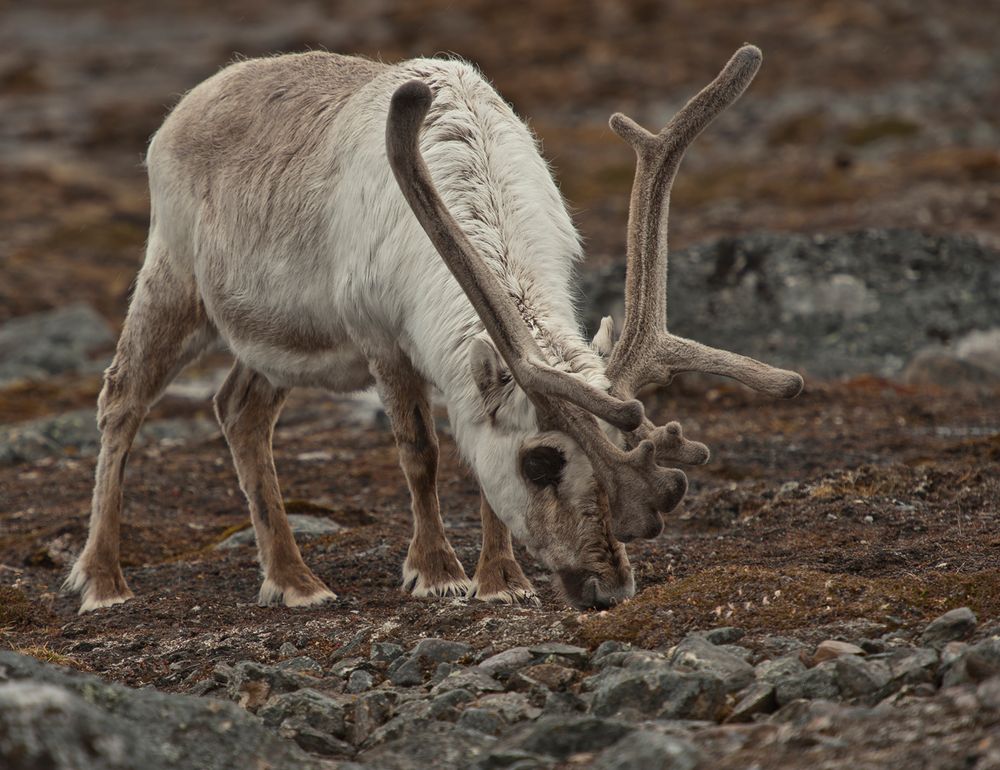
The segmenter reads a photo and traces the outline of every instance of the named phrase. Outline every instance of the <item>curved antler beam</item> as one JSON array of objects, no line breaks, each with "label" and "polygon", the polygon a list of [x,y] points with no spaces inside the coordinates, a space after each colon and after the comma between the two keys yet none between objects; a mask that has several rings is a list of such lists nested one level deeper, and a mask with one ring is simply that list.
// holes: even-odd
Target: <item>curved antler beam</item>
[{"label": "curved antler beam", "polygon": [[614,114],[609,122],[613,130],[634,148],[638,160],[631,198],[628,230],[625,317],[621,338],[614,345],[606,372],[613,383],[612,393],[623,398],[633,397],[640,387],[652,383],[667,384],[675,373],[686,371],[698,371],[731,377],[757,390],[783,399],[797,395],[804,385],[801,377],[793,372],[776,368],[750,358],[710,347],[670,334],[667,329],[668,213],[671,188],[680,163],[688,146],[718,115],[744,92],[761,65],[762,53],[754,45],[740,47],[713,82],[692,98],[658,134],[653,134],[622,114]]}]

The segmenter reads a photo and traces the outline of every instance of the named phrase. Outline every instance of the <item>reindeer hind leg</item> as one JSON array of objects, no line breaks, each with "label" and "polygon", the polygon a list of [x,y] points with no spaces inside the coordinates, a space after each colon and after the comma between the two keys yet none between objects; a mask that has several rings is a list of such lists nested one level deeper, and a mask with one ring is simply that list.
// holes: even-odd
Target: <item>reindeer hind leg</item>
[{"label": "reindeer hind leg", "polygon": [[181,280],[171,268],[166,248],[154,233],[150,238],[145,264],[139,274],[136,287],[112,363],[105,373],[97,414],[101,437],[87,542],[64,584],[65,589],[82,593],[81,613],[121,603],[133,596],[119,567],[120,525],[123,495],[122,489],[127,458],[136,434],[150,407],[177,373],[214,339],[215,331],[207,319],[193,283]]}]

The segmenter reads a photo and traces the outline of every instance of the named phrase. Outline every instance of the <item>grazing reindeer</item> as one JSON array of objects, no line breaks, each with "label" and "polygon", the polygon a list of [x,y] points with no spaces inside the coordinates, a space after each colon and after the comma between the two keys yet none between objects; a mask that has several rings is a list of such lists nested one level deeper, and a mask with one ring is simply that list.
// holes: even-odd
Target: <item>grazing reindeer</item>
[{"label": "grazing reindeer", "polygon": [[[414,533],[403,568],[403,584],[416,595],[461,595],[509,602],[535,599],[532,587],[512,555],[511,532],[556,575],[568,600],[578,607],[609,606],[634,594],[632,571],[621,540],[655,536],[686,490],[686,476],[662,464],[707,462],[708,448],[685,438],[676,422],[656,428],[644,415],[635,391],[689,369],[727,375],[768,393],[789,398],[801,390],[800,376],[670,335],[666,330],[666,215],[670,186],[685,148],[701,130],[745,89],[759,65],[760,52],[749,45],[655,137],[618,114],[610,124],[638,153],[629,222],[626,314],[620,340],[607,318],[592,345],[582,339],[572,305],[571,272],[581,253],[578,237],[530,131],[472,67],[459,61],[418,59],[391,66],[322,52],[245,61],[223,70],[184,96],[152,140],[148,155],[152,213],[146,257],[98,406],[101,434],[89,538],[66,583],[84,594],[81,612],[122,602],[131,596],[118,564],[123,472],[131,443],[151,404],[180,369],[218,337],[227,343],[237,361],[214,401],[250,509],[264,575],[259,601],[303,607],[336,597],[302,560],[287,521],[272,460],[272,430],[289,389],[300,384],[348,392],[376,383],[390,418],[412,498]],[[444,394],[458,445],[480,482],[484,548],[470,583],[444,533],[436,490],[438,451],[429,398],[432,384]]]}]

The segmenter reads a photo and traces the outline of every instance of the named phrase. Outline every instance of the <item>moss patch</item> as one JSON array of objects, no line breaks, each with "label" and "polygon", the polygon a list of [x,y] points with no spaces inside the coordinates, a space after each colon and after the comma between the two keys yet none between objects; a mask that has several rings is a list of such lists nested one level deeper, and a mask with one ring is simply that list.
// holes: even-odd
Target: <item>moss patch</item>
[{"label": "moss patch", "polygon": [[31,601],[21,590],[12,587],[0,586],[0,628],[14,628],[37,627],[48,625],[54,619],[51,611],[40,603]]},{"label": "moss patch", "polygon": [[961,574],[932,572],[910,577],[870,578],[795,568],[780,571],[755,567],[721,566],[699,572],[676,581],[648,588],[620,607],[584,620],[580,630],[582,639],[592,645],[611,638],[651,647],[672,643],[690,630],[723,623],[754,631],[780,634],[840,621],[862,619],[894,625],[908,625],[928,620],[953,607],[969,606],[982,617],[994,617],[1000,614],[1000,570]]}]

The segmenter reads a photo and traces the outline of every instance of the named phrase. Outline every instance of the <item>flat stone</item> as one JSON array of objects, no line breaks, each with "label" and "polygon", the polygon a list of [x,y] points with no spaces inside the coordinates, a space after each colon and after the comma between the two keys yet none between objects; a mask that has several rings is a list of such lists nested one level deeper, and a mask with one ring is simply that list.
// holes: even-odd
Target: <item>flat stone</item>
[{"label": "flat stone", "polygon": [[921,644],[940,650],[949,642],[964,640],[971,636],[977,626],[977,617],[969,607],[961,607],[945,613],[934,620],[926,627],[921,636]]},{"label": "flat stone", "polygon": [[466,643],[436,638],[427,638],[421,640],[412,650],[411,655],[428,661],[437,663],[446,662],[456,662],[464,658],[471,653],[472,647]]},{"label": "flat stone", "polygon": [[544,657],[554,655],[566,658],[579,665],[587,663],[590,656],[587,649],[571,645],[558,642],[548,642],[527,647],[533,655]]},{"label": "flat stone", "polygon": [[439,721],[429,723],[365,751],[358,756],[358,760],[367,766],[381,770],[414,770],[418,768],[433,768],[437,770],[466,770],[477,765],[480,758],[486,755],[495,743],[496,739],[477,730],[472,730],[460,725]]},{"label": "flat stone", "polygon": [[478,664],[479,668],[492,676],[505,676],[531,663],[535,657],[527,647],[515,647],[486,658]]},{"label": "flat stone", "polygon": [[476,694],[487,692],[501,692],[505,687],[484,671],[477,667],[455,670],[433,687],[431,692],[435,695],[457,689],[464,689]]},{"label": "flat stone", "polygon": [[702,762],[703,756],[700,750],[688,741],[675,737],[648,731],[638,731],[627,736],[603,751],[596,759],[592,767],[596,770],[685,770],[693,770]]},{"label": "flat stone", "polygon": [[837,658],[844,655],[852,655],[859,656],[865,654],[863,649],[856,645],[841,641],[831,639],[821,642],[817,647],[813,655],[813,659],[814,663],[819,663]]}]

